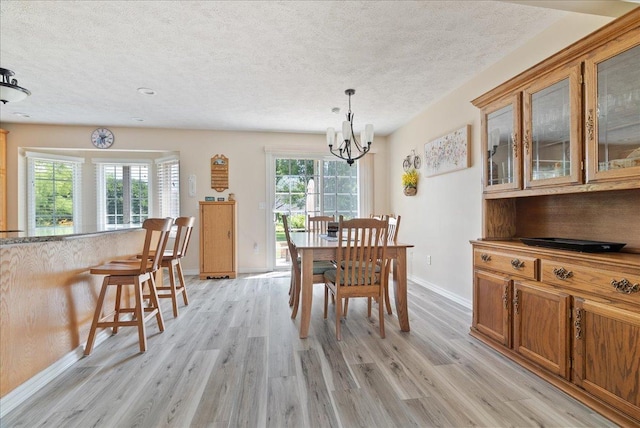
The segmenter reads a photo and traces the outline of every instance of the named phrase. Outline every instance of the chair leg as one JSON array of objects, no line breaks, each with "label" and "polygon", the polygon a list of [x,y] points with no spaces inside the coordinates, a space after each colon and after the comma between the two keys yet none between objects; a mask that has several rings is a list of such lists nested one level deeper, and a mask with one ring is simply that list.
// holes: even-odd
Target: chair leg
[{"label": "chair leg", "polygon": [[390,303],[389,292],[389,285],[388,281],[387,281],[384,286],[385,296],[385,302],[387,310],[387,314],[392,315],[392,308]]},{"label": "chair leg", "polygon": [[329,289],[327,285],[328,284],[325,284],[324,295],[324,314],[323,318],[326,319],[327,319],[328,311],[328,305]]},{"label": "chair leg", "polygon": [[291,318],[294,319],[296,318],[299,306],[301,290],[301,278],[296,275],[295,276],[292,271],[293,278],[292,276],[293,286],[293,306]]},{"label": "chair leg", "polygon": [[175,272],[173,268],[173,264],[169,263],[167,267],[168,268],[170,283],[170,292],[171,296],[173,313],[174,317],[178,317],[179,313],[177,301],[177,292],[175,280]]},{"label": "chair leg", "polygon": [[155,311],[156,318],[158,325],[160,331],[163,332],[165,330],[163,318],[158,299],[157,292],[155,285],[155,273],[151,273],[149,277],[148,284],[150,291],[150,305],[151,311]]},{"label": "chair leg", "polygon": [[92,351],[95,339],[97,325],[101,317],[102,311],[103,306],[106,293],[108,286],[108,276],[105,276],[99,296],[97,301],[93,319],[88,338],[85,347],[84,355],[88,357]]},{"label": "chair leg", "polygon": [[289,307],[293,306],[294,302],[294,290],[295,286],[294,283],[294,279],[295,275],[293,266],[291,266],[290,280],[289,297]]},{"label": "chair leg", "polygon": [[[118,283],[116,291],[115,303],[114,322],[119,322],[119,318],[121,305],[122,285]],[[119,327],[118,323],[112,327],[112,334],[117,334]]]},{"label": "chair leg", "polygon": [[146,352],[147,344],[146,339],[146,335],[143,305],[143,298],[142,285],[138,276],[134,281],[135,303],[134,314],[137,321],[139,341],[140,352]]},{"label": "chair leg", "polygon": [[[384,321],[384,307],[381,301],[379,305],[378,304],[379,312],[380,333],[381,338],[385,338]],[[383,299],[383,295],[382,291],[383,291],[381,288],[380,299]]]},{"label": "chair leg", "polygon": [[186,285],[182,268],[180,260],[179,259],[176,266],[177,270],[179,281],[181,285],[180,287],[183,298],[183,301],[185,305],[186,306],[190,305],[189,304],[187,292]]},{"label": "chair leg", "polygon": [[372,298],[370,297],[367,298],[367,303],[368,317],[371,318],[372,300]]},{"label": "chair leg", "polygon": [[[341,326],[342,298],[338,295],[340,294],[336,294],[336,336],[338,341],[342,340],[341,339]],[[336,288],[340,286],[341,285],[336,284]]]},{"label": "chair leg", "polygon": [[344,306],[343,315],[346,320],[347,317],[349,301],[349,298],[345,298],[344,301],[345,301]]}]

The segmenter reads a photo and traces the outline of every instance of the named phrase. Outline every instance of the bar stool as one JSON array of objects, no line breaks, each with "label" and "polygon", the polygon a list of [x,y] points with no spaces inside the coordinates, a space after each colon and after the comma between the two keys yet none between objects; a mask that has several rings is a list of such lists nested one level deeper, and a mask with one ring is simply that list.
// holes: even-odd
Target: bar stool
[{"label": "bar stool", "polygon": [[[92,352],[97,328],[112,327],[114,335],[121,326],[137,326],[138,331],[140,351],[145,353],[147,346],[145,322],[155,316],[160,331],[164,331],[164,324],[155,287],[155,274],[160,264],[167,242],[173,219],[152,218],[144,221],[143,227],[146,231],[146,235],[141,258],[128,262],[112,262],[92,268],[89,273],[97,275],[105,275],[97,303],[92,324],[85,348],[84,356],[88,356]],[[101,317],[108,286],[116,286],[115,309],[110,313]],[[135,300],[135,307],[121,307],[122,288],[127,285],[133,285]],[[149,293],[149,307],[144,307],[143,285],[148,283]],[[133,320],[120,320],[120,314],[132,314]],[[151,251],[155,255],[150,258]]]},{"label": "bar stool", "polygon": [[[186,255],[191,235],[195,222],[195,217],[178,217],[174,223],[177,227],[174,245],[172,251],[165,251],[161,260],[160,269],[164,268],[168,269],[170,285],[166,286],[156,286],[158,298],[172,298],[173,314],[175,318],[179,314],[177,301],[178,295],[182,294],[184,304],[189,305],[183,272],[181,264],[181,260]],[[179,286],[176,286],[175,276],[176,270],[178,275]]]}]

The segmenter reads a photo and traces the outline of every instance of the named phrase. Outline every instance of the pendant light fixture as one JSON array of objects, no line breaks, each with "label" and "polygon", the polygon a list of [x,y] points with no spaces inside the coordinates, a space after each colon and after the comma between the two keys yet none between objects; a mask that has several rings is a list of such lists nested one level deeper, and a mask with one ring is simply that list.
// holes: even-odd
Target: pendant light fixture
[{"label": "pendant light fixture", "polygon": [[[373,125],[368,123],[360,134],[360,141],[357,139],[353,129],[353,121],[354,115],[351,110],[351,96],[355,94],[355,89],[348,89],[344,91],[349,98],[349,109],[346,115],[347,120],[342,123],[342,132],[336,133],[334,128],[328,128],[326,136],[327,138],[327,143],[332,154],[346,161],[350,166],[358,159],[364,156],[370,149],[374,135]],[[337,141],[338,147],[334,149]]]},{"label": "pendant light fixture", "polygon": [[17,79],[11,79],[15,72],[4,68],[0,68],[0,74],[2,77],[0,84],[0,101],[5,104],[9,102],[13,102],[20,101],[31,95],[30,91],[19,86]]}]

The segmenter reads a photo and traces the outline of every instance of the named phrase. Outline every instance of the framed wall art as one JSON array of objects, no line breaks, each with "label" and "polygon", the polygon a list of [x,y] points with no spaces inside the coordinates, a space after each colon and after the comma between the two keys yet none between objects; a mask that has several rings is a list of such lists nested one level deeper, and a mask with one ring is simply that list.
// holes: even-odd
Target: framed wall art
[{"label": "framed wall art", "polygon": [[458,129],[425,144],[425,154],[424,158],[425,172],[425,176],[429,177],[467,168],[470,166],[470,143],[471,125],[466,125]]}]

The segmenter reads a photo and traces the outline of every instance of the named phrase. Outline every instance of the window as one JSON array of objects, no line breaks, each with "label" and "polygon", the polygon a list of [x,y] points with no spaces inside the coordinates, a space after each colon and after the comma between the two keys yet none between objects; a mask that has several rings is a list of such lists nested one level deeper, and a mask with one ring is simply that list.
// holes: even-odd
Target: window
[{"label": "window", "polygon": [[347,218],[357,217],[359,212],[358,168],[341,161],[302,159],[291,159],[277,158],[276,162],[275,181],[275,212],[288,213],[292,218],[292,227],[304,227],[304,220],[307,215],[334,215],[337,219],[341,214]]},{"label": "window", "polygon": [[82,159],[69,157],[27,152],[28,176],[28,229],[38,235],[50,235],[72,233],[79,231],[81,226],[80,211],[81,191],[80,191]]},{"label": "window", "polygon": [[156,160],[157,174],[157,197],[160,217],[170,217],[175,218],[180,216],[180,189],[179,166],[179,160],[175,158],[165,158]]},{"label": "window", "polygon": [[150,165],[146,163],[121,164],[117,163],[101,163],[98,167],[98,181],[99,185],[98,202],[98,223],[106,229],[118,225],[140,224],[149,217],[149,173]]}]

